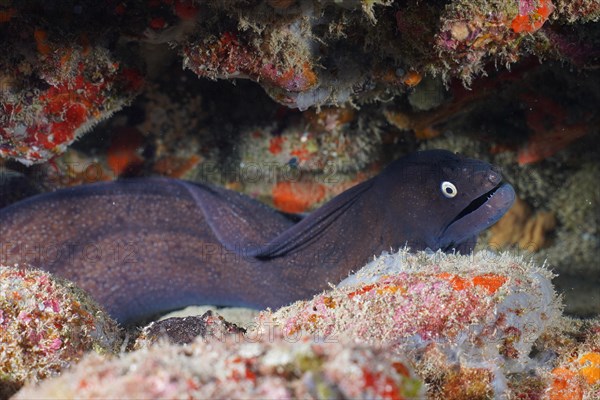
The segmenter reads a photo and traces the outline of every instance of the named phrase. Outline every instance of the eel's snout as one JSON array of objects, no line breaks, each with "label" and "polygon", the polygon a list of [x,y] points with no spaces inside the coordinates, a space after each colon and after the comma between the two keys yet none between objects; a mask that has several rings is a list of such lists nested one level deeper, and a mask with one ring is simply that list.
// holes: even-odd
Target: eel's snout
[{"label": "eel's snout", "polygon": [[440,241],[441,248],[459,244],[464,241],[475,236],[495,223],[508,211],[513,204],[516,198],[515,192],[512,186],[505,182],[501,182],[491,190],[478,198],[473,202],[451,222],[445,230]]},{"label": "eel's snout", "polygon": [[500,215],[499,215],[498,219],[504,215],[510,208],[516,200],[516,194],[513,187],[509,184],[503,181],[497,188],[490,197],[488,201],[490,207],[495,208]]}]

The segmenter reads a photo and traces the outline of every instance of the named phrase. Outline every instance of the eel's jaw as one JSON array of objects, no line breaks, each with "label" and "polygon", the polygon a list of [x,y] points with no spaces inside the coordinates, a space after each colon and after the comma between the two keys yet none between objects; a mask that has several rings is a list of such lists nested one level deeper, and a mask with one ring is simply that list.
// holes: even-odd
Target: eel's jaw
[{"label": "eel's jaw", "polygon": [[452,247],[456,247],[464,241],[472,238],[495,223],[508,211],[515,201],[516,195],[512,186],[507,183],[500,183],[498,186],[476,199],[451,222],[446,228],[440,238],[439,242],[442,249],[448,250]]}]

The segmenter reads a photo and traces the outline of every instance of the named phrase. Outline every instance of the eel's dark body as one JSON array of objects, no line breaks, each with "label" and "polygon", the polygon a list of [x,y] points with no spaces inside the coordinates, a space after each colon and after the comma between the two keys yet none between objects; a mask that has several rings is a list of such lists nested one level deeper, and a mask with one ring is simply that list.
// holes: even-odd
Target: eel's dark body
[{"label": "eel's dark body", "polygon": [[515,196],[512,187],[502,181],[501,175],[489,164],[439,150],[416,153],[397,160],[376,177],[346,191],[300,221],[275,211],[243,195],[221,188],[165,178],[148,178],[87,185],[36,196],[0,210],[0,264],[9,265],[17,263],[35,266],[72,280],[88,291],[120,322],[128,322],[160,312],[192,304],[240,305],[256,307],[277,307],[312,295],[327,287],[328,282],[337,282],[383,251],[408,246],[413,250],[432,249],[471,251],[477,234],[498,220],[510,208]]}]

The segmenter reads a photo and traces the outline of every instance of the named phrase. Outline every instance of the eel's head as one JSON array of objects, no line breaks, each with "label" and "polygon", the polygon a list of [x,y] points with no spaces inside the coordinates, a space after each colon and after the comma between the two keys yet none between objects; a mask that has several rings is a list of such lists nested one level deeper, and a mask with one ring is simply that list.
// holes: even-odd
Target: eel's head
[{"label": "eel's head", "polygon": [[511,185],[504,182],[499,169],[486,162],[468,158],[445,150],[433,150],[415,153],[404,161],[402,178],[413,193],[413,200],[408,199],[409,207],[415,209],[412,213],[420,218],[412,223],[412,231],[418,233],[421,247],[428,247],[434,250],[469,252],[473,249],[478,234],[498,221],[514,203],[515,193]]},{"label": "eel's head", "polygon": [[[439,246],[442,250],[447,251],[454,249],[458,249],[472,251],[476,241],[476,236],[482,231],[486,229],[498,221],[509,209],[515,201],[515,193],[513,188],[510,184],[501,181],[501,174],[492,168],[488,173],[490,184],[481,184],[482,190],[478,191],[473,190],[472,199],[468,204],[464,200],[460,207],[464,206],[459,213],[454,216],[445,227],[439,239]],[[484,190],[491,186],[486,192]],[[497,180],[497,184],[493,185]]]},{"label": "eel's head", "polygon": [[455,156],[460,159],[441,166],[439,188],[441,201],[447,203],[447,211],[443,217],[443,229],[438,239],[438,247],[445,251],[456,249],[472,251],[478,234],[498,221],[509,209],[515,201],[515,193],[513,187],[504,181],[498,168],[481,161]]}]

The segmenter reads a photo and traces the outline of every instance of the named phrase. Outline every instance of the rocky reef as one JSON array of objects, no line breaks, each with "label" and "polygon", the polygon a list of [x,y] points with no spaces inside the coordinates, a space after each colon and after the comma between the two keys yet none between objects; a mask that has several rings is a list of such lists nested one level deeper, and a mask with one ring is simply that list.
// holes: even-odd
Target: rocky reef
[{"label": "rocky reef", "polygon": [[[551,272],[519,257],[482,252],[467,256],[420,252],[415,254],[405,251],[382,255],[331,290],[275,311],[266,310],[244,327],[235,326],[211,311],[199,317],[172,318],[146,326],[130,350],[117,356],[109,352],[88,354],[76,364],[66,353],[58,359],[71,361],[71,368],[34,386],[35,379],[15,395],[15,399],[37,398],[168,397],[328,398],[335,396],[358,398],[431,399],[512,398],[543,399],[595,399],[600,393],[600,326],[598,320],[577,320],[562,315],[561,303],[551,283]],[[5,322],[16,323],[21,317],[5,315]],[[20,371],[22,366],[12,365],[12,371]],[[35,353],[42,361],[46,355]],[[68,326],[79,326],[76,320]]]},{"label": "rocky reef", "polygon": [[424,4],[419,2],[290,0],[286,1],[213,1],[177,0],[173,1],[43,2],[33,1],[25,4],[9,1],[1,6],[0,28],[5,39],[0,45],[3,50],[0,103],[2,107],[0,154],[29,164],[45,161],[62,152],[81,134],[131,101],[140,91],[144,81],[155,81],[168,70],[168,62],[173,60],[199,77],[214,79],[248,79],[257,83],[278,103],[302,110],[315,106],[353,104],[389,99],[406,93],[419,84],[424,76],[439,77],[446,81],[455,77],[467,85],[486,73],[485,66],[491,63],[507,66],[531,55],[569,62],[581,68],[593,66],[597,57],[588,40],[590,34],[585,23],[600,19],[600,7],[593,1],[584,1],[576,7],[567,2],[544,0],[511,2],[500,0],[488,2],[453,1],[445,6]]},{"label": "rocky reef", "polygon": [[29,268],[15,268],[0,265],[0,397],[4,398],[27,382],[35,382],[54,375],[63,369],[75,363],[87,352],[92,350],[101,354],[113,353],[118,351],[121,341],[121,333],[117,325],[88,295],[71,283],[51,276],[47,273]]},{"label": "rocky reef", "polygon": [[[406,364],[382,350],[358,345],[349,346],[339,343],[314,343],[311,336],[292,341],[283,340],[278,335],[269,340],[246,340],[229,337],[207,341],[198,339],[184,347],[162,343],[110,360],[89,356],[75,369],[37,389],[32,388],[21,390],[14,399],[54,398],[58,399],[73,398],[121,397],[150,398],[224,398],[328,398],[335,396],[354,398],[386,397],[395,398],[418,398],[423,396],[423,385]],[[132,364],[141,366],[133,371]]]},{"label": "rocky reef", "polygon": [[501,396],[520,396],[521,374],[534,368],[535,361],[529,358],[534,343],[546,329],[557,326],[560,314],[560,307],[550,281],[548,271],[506,255],[499,256],[484,252],[469,256],[419,253],[415,255],[402,251],[392,255],[383,255],[343,282],[335,290],[324,293],[310,301],[299,302],[271,313],[263,313],[261,326],[279,325],[289,335],[305,332],[343,338],[351,337],[355,341],[390,346],[394,352],[408,356],[418,373],[429,385],[428,395],[432,398],[497,398]]},{"label": "rocky reef", "polygon": [[[263,312],[253,325],[233,328],[215,314],[148,327],[135,347],[130,339],[119,356],[109,358],[125,335],[86,296],[70,284],[41,273],[2,265],[0,276],[0,398],[28,383],[18,398],[108,396],[270,396],[411,398],[425,392],[432,398],[462,399],[510,396],[527,399],[600,399],[600,269],[599,192],[600,123],[600,4],[595,0],[507,0],[426,2],[414,0],[114,0],[20,1],[0,1],[0,207],[38,193],[98,181],[158,175],[212,183],[245,193],[286,213],[305,214],[348,188],[373,176],[396,157],[418,150],[442,148],[494,163],[516,190],[518,200],[502,221],[480,236],[475,256],[394,253],[382,256],[346,285],[283,309]],[[180,331],[188,346],[155,340],[166,331]],[[272,328],[273,340],[247,342]],[[109,373],[114,392],[99,391]],[[136,372],[130,367],[145,361],[152,367]],[[33,385],[70,367],[68,374]],[[341,379],[341,374],[353,373],[353,382]],[[205,367],[220,362],[220,371]],[[0,238],[1,247],[13,238]],[[93,349],[100,355],[83,355]]]}]

